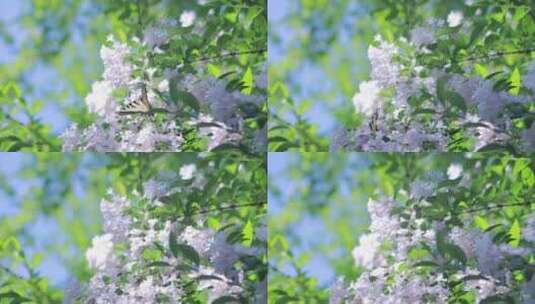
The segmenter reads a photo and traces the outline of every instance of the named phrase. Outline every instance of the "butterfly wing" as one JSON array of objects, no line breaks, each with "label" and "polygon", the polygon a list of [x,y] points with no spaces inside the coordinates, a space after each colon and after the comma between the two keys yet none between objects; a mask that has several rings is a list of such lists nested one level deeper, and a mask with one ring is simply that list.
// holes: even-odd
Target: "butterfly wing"
[{"label": "butterfly wing", "polygon": [[137,99],[132,101],[128,103],[119,111],[118,110],[118,114],[122,115],[133,114],[141,114],[150,112],[151,108],[148,99],[147,89],[144,85],[142,88],[142,95],[140,99]]}]

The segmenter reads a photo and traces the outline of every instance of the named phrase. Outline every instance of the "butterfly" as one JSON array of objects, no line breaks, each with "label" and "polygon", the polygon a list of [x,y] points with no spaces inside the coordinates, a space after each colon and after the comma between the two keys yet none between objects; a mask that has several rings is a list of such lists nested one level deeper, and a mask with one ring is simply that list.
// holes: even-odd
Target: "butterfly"
[{"label": "butterfly", "polygon": [[370,121],[369,124],[369,128],[373,131],[377,132],[379,130],[378,126],[378,122],[379,116],[377,112],[375,112],[372,116]]},{"label": "butterfly", "polygon": [[151,110],[151,106],[149,102],[148,97],[146,86],[142,85],[142,94],[140,98],[129,102],[125,105],[117,112],[119,115],[138,114],[148,114]]}]

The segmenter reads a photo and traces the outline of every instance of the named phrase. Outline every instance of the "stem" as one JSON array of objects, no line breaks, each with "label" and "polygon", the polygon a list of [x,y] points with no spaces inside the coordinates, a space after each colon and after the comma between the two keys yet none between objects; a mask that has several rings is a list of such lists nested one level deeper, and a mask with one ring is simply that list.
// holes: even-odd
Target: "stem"
[{"label": "stem", "polygon": [[0,270],[2,270],[12,276],[16,277],[16,278],[21,280],[25,280],[25,278],[17,274],[5,266],[1,265],[0,266]]},{"label": "stem", "polygon": [[143,172],[145,170],[144,165],[144,155],[138,153],[138,171],[139,169],[138,176],[138,191],[141,193],[143,193],[143,183],[144,179]]},{"label": "stem", "polygon": [[465,62],[474,61],[482,59],[491,59],[501,57],[506,55],[523,54],[528,54],[534,52],[535,52],[535,48],[529,48],[527,49],[518,50],[510,51],[500,51],[496,53],[492,54],[488,54],[480,56],[474,56],[463,59],[458,61],[459,62]]},{"label": "stem", "polygon": [[464,210],[464,211],[455,214],[472,213],[485,210],[499,209],[501,208],[519,206],[528,206],[534,204],[535,202],[521,202],[523,203],[505,204],[500,204],[489,206],[482,207]]},{"label": "stem", "polygon": [[[267,204],[267,202],[261,202],[259,203],[236,204],[232,204],[224,206],[205,209],[202,209],[187,215],[187,217],[205,214],[217,211],[231,210],[246,207],[253,207],[251,206],[259,207]],[[186,217],[182,217],[181,219],[185,218]]]},{"label": "stem", "polygon": [[216,60],[231,57],[233,57],[246,54],[259,54],[267,52],[267,49],[256,49],[254,50],[238,51],[234,51],[227,53],[215,56],[205,57],[203,57],[196,59],[188,61],[184,61],[183,63],[188,64]]},{"label": "stem", "polygon": [[138,20],[138,35],[140,39],[142,38],[143,22],[141,12],[142,10],[141,5],[142,7],[141,1],[143,0],[138,0],[136,1]]}]

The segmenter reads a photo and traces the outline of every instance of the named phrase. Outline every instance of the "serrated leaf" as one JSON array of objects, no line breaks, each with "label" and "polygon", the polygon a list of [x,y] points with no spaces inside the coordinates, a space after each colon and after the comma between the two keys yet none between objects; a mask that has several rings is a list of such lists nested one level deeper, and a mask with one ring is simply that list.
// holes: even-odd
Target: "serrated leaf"
[{"label": "serrated leaf", "polygon": [[253,73],[251,68],[249,67],[246,71],[242,79],[243,87],[242,92],[247,95],[250,95],[252,92],[254,85],[254,78]]},{"label": "serrated leaf", "polygon": [[254,227],[251,221],[249,219],[246,224],[245,224],[242,232],[243,238],[243,244],[248,247],[250,247],[251,246],[254,239]]},{"label": "serrated leaf", "polygon": [[514,247],[518,247],[520,241],[521,235],[521,227],[519,222],[518,219],[515,219],[515,220],[509,231],[509,234],[511,238],[511,240],[509,243],[510,245]]},{"label": "serrated leaf", "polygon": [[510,84],[511,88],[509,91],[512,95],[518,95],[520,91],[520,89],[522,85],[521,80],[521,75],[519,70],[517,66],[513,71],[509,79]]}]

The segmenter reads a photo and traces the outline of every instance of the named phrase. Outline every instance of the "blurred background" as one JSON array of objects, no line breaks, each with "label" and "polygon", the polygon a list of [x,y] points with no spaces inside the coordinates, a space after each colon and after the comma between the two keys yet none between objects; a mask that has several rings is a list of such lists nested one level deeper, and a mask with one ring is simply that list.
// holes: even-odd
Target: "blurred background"
[{"label": "blurred background", "polygon": [[[119,31],[119,17],[104,13],[106,1],[76,0],[55,0],[49,1],[33,0],[8,1],[4,0],[0,2],[1,15],[0,20],[0,84],[5,87],[12,83],[21,92],[26,104],[10,104],[10,100],[2,100],[1,106],[4,113],[10,113],[13,118],[26,125],[33,119],[49,126],[43,133],[57,135],[61,134],[72,120],[81,121],[90,119],[86,113],[84,98],[89,91],[91,84],[99,77],[103,68],[99,55],[100,46],[108,34]],[[0,122],[0,126],[5,127],[8,122],[5,117],[1,117],[4,121]]]},{"label": "blurred background", "polygon": [[[100,231],[100,220],[99,203],[106,193],[106,187],[113,184],[109,181],[116,173],[106,170],[110,160],[105,155],[49,153],[38,154],[22,153],[0,153],[0,243],[4,250],[0,250],[0,275],[2,283],[9,278],[10,271],[21,278],[40,282],[42,292],[59,295],[72,282],[88,279],[90,274],[85,263],[85,249],[90,246],[91,238]],[[18,244],[11,250],[7,250],[10,241]]]}]

